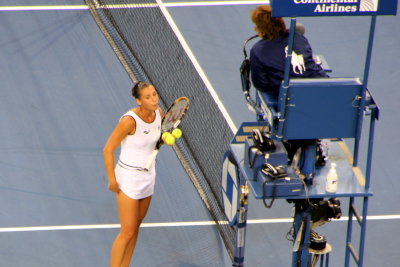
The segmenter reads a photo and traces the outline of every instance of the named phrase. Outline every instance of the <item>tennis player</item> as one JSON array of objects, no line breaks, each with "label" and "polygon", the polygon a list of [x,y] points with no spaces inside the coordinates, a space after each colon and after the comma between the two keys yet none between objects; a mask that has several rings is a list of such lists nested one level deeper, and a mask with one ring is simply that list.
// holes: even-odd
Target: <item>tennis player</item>
[{"label": "tennis player", "polygon": [[[121,226],[120,232],[114,241],[111,251],[110,267],[129,267],[136,244],[141,223],[145,216],[148,210],[154,190],[156,172],[154,162],[149,171],[144,171],[143,167],[160,137],[161,131],[162,111],[159,105],[159,99],[158,94],[154,86],[145,82],[138,82],[132,89],[132,94],[135,99],[138,106],[130,110],[122,116],[119,122],[109,138],[103,150],[105,167],[108,177],[109,184],[108,189],[116,194],[119,218]],[[115,166],[114,152],[121,145],[120,157]]]}]

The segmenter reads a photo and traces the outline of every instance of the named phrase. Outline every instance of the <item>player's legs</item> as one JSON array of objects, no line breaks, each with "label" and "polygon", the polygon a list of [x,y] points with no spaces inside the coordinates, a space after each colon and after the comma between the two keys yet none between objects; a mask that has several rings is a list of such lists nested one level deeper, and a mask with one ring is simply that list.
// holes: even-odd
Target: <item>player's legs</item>
[{"label": "player's legs", "polygon": [[[124,254],[123,260],[121,266],[124,267],[129,267],[131,260],[136,244],[137,238],[138,238],[138,234],[129,242],[128,246]],[[151,196],[146,198],[139,200],[139,219],[138,226],[139,228],[141,224],[147,213],[151,200]],[[139,229],[136,232],[139,233]]]},{"label": "player's legs", "polygon": [[[131,199],[127,196],[121,191],[117,195],[118,211],[120,220],[121,228],[120,232],[116,238],[112,247],[111,253],[110,266],[113,267],[121,267],[126,252],[132,254],[135,247],[139,229],[140,224],[142,219],[140,209],[140,200]],[[130,247],[131,252],[128,252],[128,247]],[[148,206],[147,204],[147,208],[145,210],[147,211]],[[148,200],[148,204],[151,203]],[[129,266],[129,264],[125,266]]]}]

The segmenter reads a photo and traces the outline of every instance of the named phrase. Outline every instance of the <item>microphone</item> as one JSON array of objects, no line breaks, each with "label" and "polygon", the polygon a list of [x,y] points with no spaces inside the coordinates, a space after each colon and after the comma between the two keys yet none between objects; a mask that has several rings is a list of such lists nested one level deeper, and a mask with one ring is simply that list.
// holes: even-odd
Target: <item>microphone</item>
[{"label": "microphone", "polygon": [[302,23],[298,23],[297,21],[296,25],[295,30],[302,35],[306,34],[305,33],[305,27]]}]

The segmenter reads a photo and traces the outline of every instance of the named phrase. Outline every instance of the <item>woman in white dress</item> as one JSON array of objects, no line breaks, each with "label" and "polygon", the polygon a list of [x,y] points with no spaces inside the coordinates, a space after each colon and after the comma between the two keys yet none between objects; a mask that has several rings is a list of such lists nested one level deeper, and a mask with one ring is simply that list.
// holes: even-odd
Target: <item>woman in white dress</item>
[{"label": "woman in white dress", "polygon": [[[112,247],[111,252],[110,266],[113,267],[129,266],[137,241],[140,225],[146,214],[149,207],[154,190],[155,178],[155,163],[148,171],[142,170],[145,164],[147,159],[155,147],[156,143],[160,137],[161,131],[162,111],[158,104],[159,98],[156,90],[153,85],[143,82],[138,82],[132,89],[132,93],[138,106],[130,110],[122,116],[119,122],[109,138],[103,150],[105,167],[108,177],[109,184],[108,186],[109,190],[115,193],[117,199],[118,211],[121,227],[120,232],[116,238]],[[121,150],[118,162],[115,164],[114,152],[121,145]]]}]

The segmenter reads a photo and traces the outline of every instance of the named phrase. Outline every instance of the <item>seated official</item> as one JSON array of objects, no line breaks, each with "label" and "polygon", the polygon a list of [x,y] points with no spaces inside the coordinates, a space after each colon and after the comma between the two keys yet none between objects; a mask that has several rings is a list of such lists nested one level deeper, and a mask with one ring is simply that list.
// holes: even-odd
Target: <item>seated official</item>
[{"label": "seated official", "polygon": [[[287,53],[289,33],[287,29],[283,18],[278,17],[276,18],[271,17],[271,7],[266,5],[257,7],[251,14],[251,18],[255,26],[255,30],[261,39],[251,48],[250,55],[250,70],[252,82],[255,88],[261,91],[270,92],[273,96],[278,97],[280,86],[284,78],[284,71]],[[311,47],[307,39],[301,34],[295,31],[292,58],[292,65],[290,73],[290,77],[295,78],[314,78],[329,77],[321,67],[314,61]]]},{"label": "seated official", "polygon": [[[268,92],[272,97],[277,99],[279,95],[279,90],[284,77],[284,73],[288,47],[289,32],[286,27],[284,19],[279,17],[275,18],[271,17],[271,7],[266,5],[257,7],[251,14],[251,18],[255,26],[255,30],[258,34],[261,40],[254,44],[250,52],[250,70],[252,82],[255,88],[263,92]],[[300,32],[295,32],[290,72],[290,78],[320,78],[329,77],[321,67],[314,61],[311,47],[307,39]],[[318,140],[285,140],[285,145],[288,151],[290,162],[297,151],[301,152],[300,160],[298,166],[307,183],[311,183],[315,173],[315,169],[316,165],[320,164],[321,160],[317,159]]]}]

